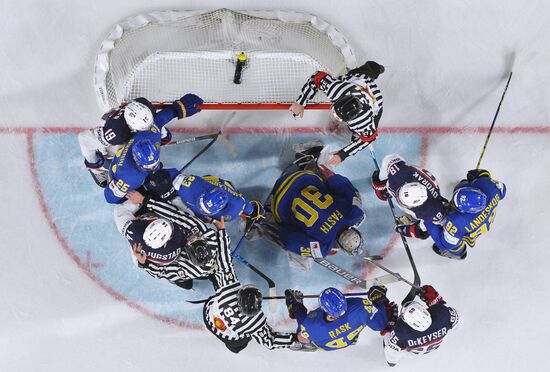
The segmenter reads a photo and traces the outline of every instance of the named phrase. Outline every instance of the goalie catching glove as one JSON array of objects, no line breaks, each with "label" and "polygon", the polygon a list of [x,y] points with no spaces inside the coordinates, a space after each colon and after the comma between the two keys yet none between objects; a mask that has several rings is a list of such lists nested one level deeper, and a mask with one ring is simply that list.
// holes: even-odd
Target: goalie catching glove
[{"label": "goalie catching glove", "polygon": [[172,106],[175,111],[177,115],[178,119],[189,117],[201,111],[201,109],[197,107],[204,102],[203,99],[196,95],[188,93],[179,99],[173,102]]},{"label": "goalie catching glove", "polygon": [[404,216],[399,217],[396,225],[394,228],[395,231],[406,237],[412,237],[417,238],[423,240],[427,239],[429,237],[429,233],[423,230],[420,225],[420,221],[413,222],[408,216],[404,215]]}]

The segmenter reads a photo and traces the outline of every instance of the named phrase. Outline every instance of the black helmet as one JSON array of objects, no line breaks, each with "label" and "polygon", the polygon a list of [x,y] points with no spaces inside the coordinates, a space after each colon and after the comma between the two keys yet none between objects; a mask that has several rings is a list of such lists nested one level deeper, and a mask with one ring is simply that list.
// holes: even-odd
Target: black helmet
[{"label": "black helmet", "polygon": [[251,285],[247,285],[240,288],[237,294],[238,306],[241,312],[246,316],[253,317],[261,311],[262,295],[258,288]]},{"label": "black helmet", "polygon": [[199,238],[190,243],[185,246],[185,251],[189,257],[190,261],[195,265],[199,266],[203,266],[207,264],[212,260],[214,256],[212,250],[208,246],[207,242],[203,238]]},{"label": "black helmet", "polygon": [[366,103],[362,101],[359,97],[349,94],[351,95],[346,95],[337,100],[333,105],[333,109],[335,114],[343,121],[348,122],[360,116],[366,107]]}]

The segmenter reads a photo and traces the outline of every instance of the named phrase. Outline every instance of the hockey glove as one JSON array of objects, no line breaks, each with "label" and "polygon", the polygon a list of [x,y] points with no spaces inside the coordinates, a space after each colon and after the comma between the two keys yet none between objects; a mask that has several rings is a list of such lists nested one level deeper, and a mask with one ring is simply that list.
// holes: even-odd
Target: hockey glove
[{"label": "hockey glove", "polygon": [[289,314],[290,319],[296,319],[296,312],[303,311],[307,312],[307,310],[303,304],[303,292],[296,290],[286,289],[284,295],[285,293],[285,301]]},{"label": "hockey glove", "polygon": [[406,237],[412,237],[424,240],[429,237],[429,233],[423,230],[420,226],[420,221],[413,222],[408,216],[401,216],[398,220],[398,224],[394,228],[395,231]]},{"label": "hockey glove", "polygon": [[386,201],[389,197],[387,189],[387,180],[381,181],[379,178],[379,171],[375,171],[372,176],[371,180],[371,184],[378,198],[383,201]]},{"label": "hockey glove", "polygon": [[96,152],[98,160],[96,163],[89,163],[85,158],[85,165],[90,173],[95,182],[99,187],[104,188],[108,185],[108,176],[109,172],[105,165],[105,159],[102,153]]},{"label": "hockey glove", "polygon": [[204,102],[203,99],[196,95],[192,94],[186,94],[178,100],[174,101],[172,106],[176,112],[178,119],[189,117],[202,110],[196,106]]},{"label": "hockey glove", "polygon": [[386,333],[391,332],[395,325],[395,324],[399,317],[399,314],[398,305],[393,302],[387,302],[385,305],[386,314],[387,316],[388,322],[384,328],[380,332],[380,333],[383,337]]},{"label": "hockey glove", "polygon": [[370,301],[374,304],[385,304],[389,302],[388,298],[386,297],[387,291],[387,287],[380,285],[381,286],[375,285],[377,286],[372,286],[367,293],[367,296]]},{"label": "hockey glove", "polygon": [[249,202],[252,205],[253,209],[251,213],[244,216],[252,221],[256,222],[260,220],[265,218],[265,211],[261,203],[257,201],[253,200]]},{"label": "hockey glove", "polygon": [[419,292],[419,296],[428,306],[428,307],[432,306],[436,304],[444,304],[445,302],[442,297],[431,285],[425,285],[421,287],[422,290],[423,291]]},{"label": "hockey glove", "polygon": [[325,77],[329,75],[327,72],[323,71],[317,71],[312,77],[314,83],[319,90],[320,88],[321,82]]},{"label": "hockey glove", "polygon": [[483,177],[487,177],[490,178],[491,176],[489,171],[482,169],[472,169],[474,170],[469,170],[467,173],[467,178],[468,182],[472,182],[476,179]]}]

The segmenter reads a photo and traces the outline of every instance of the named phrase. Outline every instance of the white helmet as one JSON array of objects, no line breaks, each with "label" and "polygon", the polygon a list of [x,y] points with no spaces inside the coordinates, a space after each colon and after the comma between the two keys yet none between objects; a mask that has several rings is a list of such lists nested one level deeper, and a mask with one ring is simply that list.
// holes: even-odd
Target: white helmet
[{"label": "white helmet", "polygon": [[424,306],[420,303],[415,301],[410,301],[402,310],[402,317],[405,323],[414,329],[418,331],[424,331],[428,329],[432,323],[432,319],[430,314]]},{"label": "white helmet", "polygon": [[412,182],[404,185],[399,189],[398,194],[398,199],[402,205],[408,208],[412,208],[417,207],[421,205],[426,201],[428,197],[427,188],[423,185],[418,182]]},{"label": "white helmet", "polygon": [[145,104],[135,101],[131,101],[124,109],[124,118],[129,128],[134,131],[143,131],[149,129],[153,124],[153,114],[149,108]]},{"label": "white helmet", "polygon": [[353,256],[361,253],[362,251],[363,240],[361,235],[359,231],[354,227],[349,227],[340,233],[337,238],[337,242],[340,247],[349,255]]},{"label": "white helmet", "polygon": [[170,239],[173,233],[173,227],[170,221],[166,220],[167,219],[158,218],[147,226],[143,234],[143,239],[145,243],[148,246],[154,249],[162,248]]}]

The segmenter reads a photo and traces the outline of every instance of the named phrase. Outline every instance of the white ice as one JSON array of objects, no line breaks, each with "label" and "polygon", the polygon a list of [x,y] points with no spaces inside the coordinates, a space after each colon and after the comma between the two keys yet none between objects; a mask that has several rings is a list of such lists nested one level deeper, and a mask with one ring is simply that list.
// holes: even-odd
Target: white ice
[{"label": "white ice", "polygon": [[[2,193],[0,295],[0,371],[176,371],[189,370],[280,371],[387,370],[379,336],[365,329],[356,346],[334,352],[300,353],[269,351],[254,343],[236,356],[204,329],[192,330],[161,321],[111,294],[85,273],[86,261],[78,267],[66,240],[72,231],[57,232],[58,223],[71,219],[75,229],[86,225],[89,211],[60,210],[48,220],[48,198],[61,201],[71,197],[92,198],[97,188],[68,188],[74,195],[44,192],[32,171],[32,161],[45,168],[36,170],[43,181],[50,174],[49,185],[63,189],[81,182],[72,178],[78,168],[84,185],[91,182],[78,157],[45,159],[40,150],[49,137],[39,135],[43,128],[74,136],[77,129],[98,125],[100,113],[96,105],[91,78],[94,57],[99,44],[113,24],[128,16],[159,9],[293,9],[314,13],[339,28],[355,47],[359,61],[375,59],[388,67],[379,80],[386,101],[381,134],[394,141],[380,145],[381,155],[422,133],[421,160],[439,179],[447,196],[455,182],[477,163],[486,133],[478,129],[489,127],[511,67],[515,73],[481,165],[509,186],[507,198],[503,200],[491,233],[482,237],[463,263],[434,256],[427,242],[410,242],[423,283],[432,283],[461,315],[462,327],[452,332],[439,350],[421,359],[403,361],[396,369],[414,371],[547,371],[550,360],[544,343],[550,324],[546,314],[550,301],[546,284],[550,254],[547,223],[550,219],[547,197],[550,163],[550,101],[547,94],[550,83],[550,2],[542,0],[384,1],[262,1],[123,1],[3,0],[0,5],[3,20],[0,41],[0,144],[5,172],[0,181]],[[411,271],[398,241],[382,263],[409,277]],[[267,120],[282,126],[321,125],[310,116],[299,122],[284,113],[270,113]],[[202,113],[184,124],[189,127],[217,126],[223,115]],[[228,127],[259,126],[264,119],[260,114],[239,113]],[[92,250],[114,226],[106,223],[103,231],[87,230],[85,242]],[[392,285],[388,296],[399,299],[408,291],[406,284]],[[372,165],[366,153],[347,161]],[[380,213],[390,213],[373,202],[366,206]],[[122,239],[111,244],[114,253],[124,248]],[[97,203],[98,213],[110,213],[110,207]],[[290,270],[283,261],[276,270]],[[376,215],[370,215],[366,223],[375,223]]]}]

